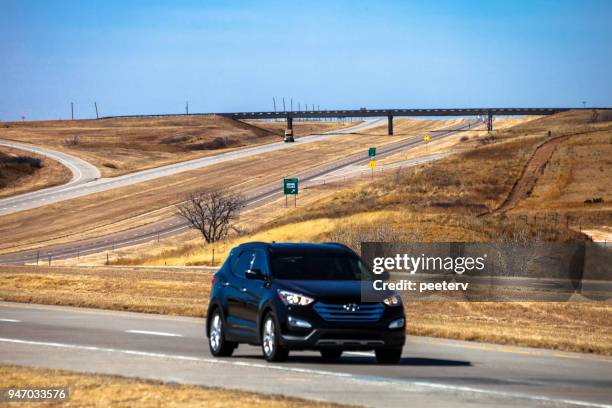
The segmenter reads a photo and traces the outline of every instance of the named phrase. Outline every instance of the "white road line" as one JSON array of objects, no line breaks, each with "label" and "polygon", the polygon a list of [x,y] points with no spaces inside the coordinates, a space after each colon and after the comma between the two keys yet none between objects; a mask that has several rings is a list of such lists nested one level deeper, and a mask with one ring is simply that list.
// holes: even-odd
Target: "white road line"
[{"label": "white road line", "polygon": [[134,330],[127,330],[124,332],[129,333],[141,334],[152,335],[170,337],[183,337],[182,335],[173,333],[161,332],[154,331]]},{"label": "white road line", "polygon": [[217,359],[139,351],[61,343],[44,342],[5,338],[0,338],[0,342],[82,350],[115,353],[130,355],[187,361],[202,362],[212,364],[227,364],[231,365],[285,371],[347,379],[352,381],[386,386],[393,385],[399,386],[403,385],[471,394],[489,395],[495,397],[512,398],[556,404],[561,404],[592,408],[612,408],[612,405],[596,403],[585,401],[556,398],[512,392],[498,391],[489,389],[421,381],[402,380],[385,377],[368,376],[337,372],[276,365]]},{"label": "white road line", "polygon": [[0,318],[0,322],[21,322],[21,321],[16,319]]}]

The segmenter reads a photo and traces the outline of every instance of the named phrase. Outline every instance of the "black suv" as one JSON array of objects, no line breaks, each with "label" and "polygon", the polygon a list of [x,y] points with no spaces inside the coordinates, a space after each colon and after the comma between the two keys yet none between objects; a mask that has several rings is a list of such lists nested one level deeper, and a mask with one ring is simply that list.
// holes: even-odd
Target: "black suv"
[{"label": "black suv", "polygon": [[405,340],[405,314],[400,296],[396,292],[377,293],[380,301],[362,302],[362,290],[374,276],[352,250],[341,244],[255,243],[241,244],[232,250],[224,264],[214,276],[206,323],[210,349],[214,356],[230,356],[239,343],[261,345],[264,358],[269,361],[285,361],[290,350],[320,350],[324,359],[338,359],[344,350],[374,350],[378,361],[382,363],[398,363]]}]

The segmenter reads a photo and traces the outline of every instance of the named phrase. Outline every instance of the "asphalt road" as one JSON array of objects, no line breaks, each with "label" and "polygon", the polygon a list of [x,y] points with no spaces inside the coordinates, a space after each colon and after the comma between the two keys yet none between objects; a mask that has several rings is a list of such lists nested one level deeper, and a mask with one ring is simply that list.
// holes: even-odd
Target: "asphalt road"
[{"label": "asphalt road", "polygon": [[[0,200],[0,216],[30,209],[67,200],[148,181],[155,179],[205,167],[212,165],[250,156],[283,149],[295,148],[295,146],[316,142],[349,133],[356,133],[382,125],[383,119],[362,122],[354,126],[324,133],[297,138],[294,143],[277,142],[240,149],[205,157],[159,167],[135,172],[112,178],[101,178],[97,169],[89,163],[66,154],[28,145],[6,141],[0,141],[1,144],[46,155],[59,161],[70,168],[75,174],[82,173],[78,183],[71,182],[58,188],[43,189],[30,193]],[[97,175],[93,175],[94,169]]]},{"label": "asphalt road", "polygon": [[[42,243],[39,249],[5,253],[0,256],[0,264],[19,264],[39,261],[44,262],[81,256],[129,246],[170,236],[185,231],[188,227],[183,220],[177,217],[171,217],[167,219],[123,231],[87,239],[83,239],[65,244],[49,245]],[[329,174],[333,175],[339,170],[352,166],[361,167],[371,159],[363,154],[351,155],[332,163],[314,167],[296,175],[300,180],[302,186],[306,186],[310,183],[319,184],[326,182],[325,177]],[[257,206],[276,198],[282,194],[281,180],[243,192],[249,207]],[[400,140],[377,149],[377,159],[416,147],[424,143],[419,137]],[[431,136],[430,143],[454,134],[458,130],[468,128],[467,124],[454,129],[437,132]],[[422,164],[423,160],[413,160],[410,165]],[[353,127],[353,132],[366,129]],[[428,159],[438,159],[443,156],[435,156]],[[351,176],[360,176],[354,171]],[[476,122],[470,122],[469,126],[473,126]]]},{"label": "asphalt road", "polygon": [[323,362],[315,352],[294,352],[287,363],[271,364],[263,361],[259,348],[241,345],[233,358],[215,359],[210,354],[205,340],[203,319],[52,306],[0,303],[0,363],[54,368],[156,379],[169,382],[234,388],[272,394],[282,394],[305,398],[369,406],[404,407],[409,405],[421,407],[550,406],[612,407],[612,357],[409,336],[400,365],[382,366],[377,364],[371,352],[348,352],[336,363]]}]

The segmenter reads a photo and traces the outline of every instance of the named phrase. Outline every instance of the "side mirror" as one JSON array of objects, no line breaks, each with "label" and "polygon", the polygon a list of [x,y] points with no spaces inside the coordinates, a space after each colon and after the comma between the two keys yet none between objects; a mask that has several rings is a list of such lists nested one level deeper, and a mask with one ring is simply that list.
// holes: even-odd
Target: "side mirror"
[{"label": "side mirror", "polygon": [[258,280],[264,280],[264,276],[263,272],[259,269],[248,269],[245,274],[245,275],[247,279]]}]

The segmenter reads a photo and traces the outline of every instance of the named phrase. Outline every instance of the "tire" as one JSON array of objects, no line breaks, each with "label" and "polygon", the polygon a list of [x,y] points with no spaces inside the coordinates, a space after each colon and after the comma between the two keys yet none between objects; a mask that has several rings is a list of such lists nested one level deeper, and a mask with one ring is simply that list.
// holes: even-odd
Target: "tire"
[{"label": "tire", "polygon": [[323,349],[321,350],[320,351],[321,355],[324,360],[336,360],[340,358],[342,354],[343,350],[341,349]]},{"label": "tire", "polygon": [[375,349],[375,353],[378,363],[383,364],[396,364],[400,362],[402,352],[402,348],[384,348],[382,349]]},{"label": "tire", "polygon": [[287,360],[289,355],[289,350],[279,344],[280,332],[277,322],[273,314],[269,312],[263,320],[263,325],[261,331],[261,337],[262,353],[265,360],[269,362],[283,362]]},{"label": "tire", "polygon": [[210,323],[208,327],[208,341],[211,354],[216,357],[230,357],[238,344],[234,342],[225,341],[225,328],[223,319],[219,310],[215,309],[212,314]]}]

